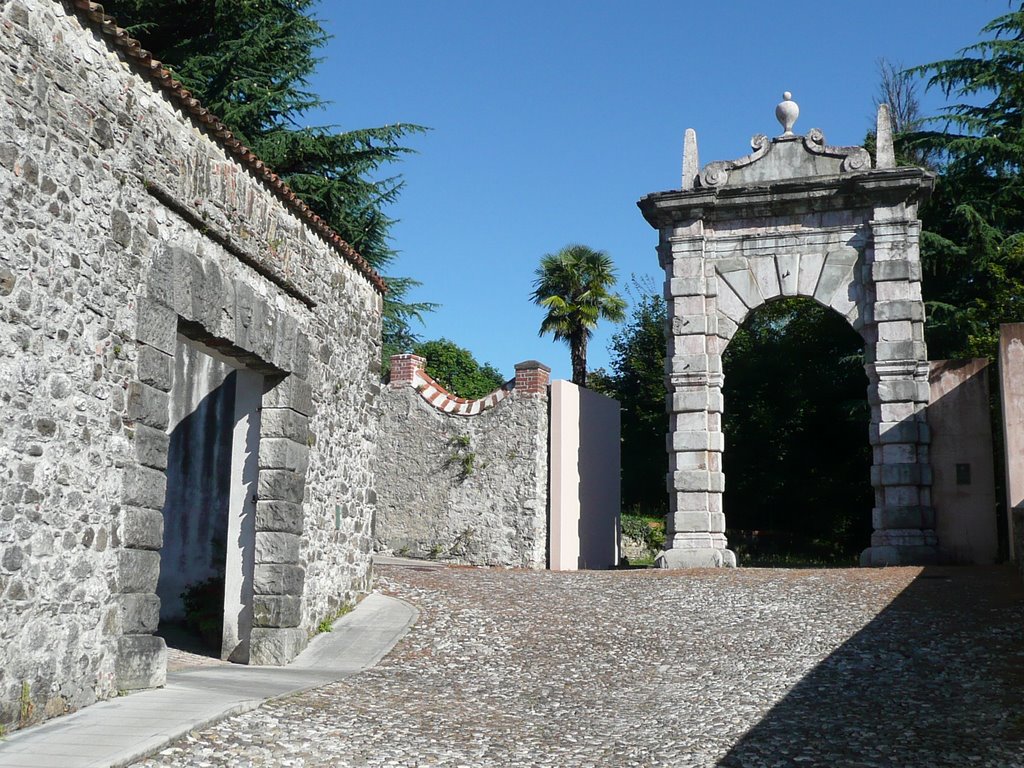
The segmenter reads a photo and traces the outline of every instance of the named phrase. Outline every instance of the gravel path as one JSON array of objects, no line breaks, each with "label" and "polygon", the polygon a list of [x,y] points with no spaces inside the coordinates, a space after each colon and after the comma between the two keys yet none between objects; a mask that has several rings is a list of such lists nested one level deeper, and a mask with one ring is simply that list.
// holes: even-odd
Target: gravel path
[{"label": "gravel path", "polygon": [[456,568],[426,570],[380,567],[378,587],[419,607],[423,616],[408,636],[378,667],[342,682],[275,702],[189,737],[137,766],[664,766],[1024,766],[1024,592],[1009,569],[759,570],[589,572],[572,574]]}]

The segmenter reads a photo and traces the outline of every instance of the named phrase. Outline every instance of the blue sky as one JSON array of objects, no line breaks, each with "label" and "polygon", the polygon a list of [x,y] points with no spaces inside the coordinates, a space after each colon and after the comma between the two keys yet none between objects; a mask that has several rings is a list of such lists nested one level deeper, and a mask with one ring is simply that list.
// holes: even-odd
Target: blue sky
[{"label": "blue sky", "polygon": [[[356,3],[322,0],[317,13],[332,37],[312,88],[333,104],[310,123],[330,123],[349,129],[401,122],[419,123],[433,130],[408,142],[417,152],[398,165],[407,186],[389,213],[400,220],[392,232],[401,256],[390,272],[422,281],[413,298],[441,303],[419,331],[424,339],[449,337],[511,377],[515,361],[537,359],[551,366],[556,379],[571,376],[567,348],[537,334],[542,312],[528,300],[539,256],[576,241],[610,252],[624,282],[634,273],[662,279],[654,249],[658,238],[634,205],[646,193],[679,187],[683,130],[696,128],[702,163],[746,155],[751,135],[781,133],[773,113],[784,89],[792,92],[802,111],[795,132],[821,128],[830,144],[860,144],[872,121],[879,57],[908,66],[950,57],[976,40],[983,24],[1010,9],[1006,0],[735,1],[653,0],[579,2],[524,0],[515,3],[405,0]],[[591,341],[589,368],[606,366],[612,326],[603,326]],[[940,92],[927,92],[921,98],[927,114],[944,104]]]}]

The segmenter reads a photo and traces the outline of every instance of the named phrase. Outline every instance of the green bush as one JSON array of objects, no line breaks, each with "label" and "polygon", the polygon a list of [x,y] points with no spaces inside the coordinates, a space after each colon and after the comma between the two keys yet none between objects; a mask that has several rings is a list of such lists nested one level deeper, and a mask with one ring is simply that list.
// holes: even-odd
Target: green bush
[{"label": "green bush", "polygon": [[660,518],[644,515],[622,514],[620,518],[621,522],[621,528],[623,535],[643,543],[649,550],[654,551],[659,550],[663,545],[665,540],[664,523]]}]

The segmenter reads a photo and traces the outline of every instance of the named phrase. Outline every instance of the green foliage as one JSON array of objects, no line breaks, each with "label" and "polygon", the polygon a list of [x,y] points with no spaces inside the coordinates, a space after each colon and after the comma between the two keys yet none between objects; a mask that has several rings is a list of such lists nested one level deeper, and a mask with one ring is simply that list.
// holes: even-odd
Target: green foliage
[{"label": "green foliage", "polygon": [[626,303],[620,296],[612,292],[617,280],[613,260],[603,251],[598,251],[581,244],[571,244],[554,253],[544,255],[535,273],[534,290],[530,299],[547,311],[541,324],[540,335],[551,333],[557,341],[565,341],[570,349],[574,384],[586,386],[586,362],[587,344],[600,319],[618,322],[624,320]]},{"label": "green foliage", "polygon": [[921,214],[925,230],[921,242],[925,278],[922,285],[929,312],[927,335],[930,357],[996,356],[999,323],[1022,320],[1024,275],[1024,76],[1024,7],[986,24],[981,33],[992,36],[963,50],[958,57],[913,68],[912,73],[929,76],[928,85],[960,99],[929,123],[941,129],[914,133],[909,141],[942,156],[936,190]]},{"label": "green foliage", "polygon": [[664,522],[663,518],[646,515],[639,515],[624,513],[620,517],[622,534],[634,540],[642,543],[652,552],[661,549],[665,541]]},{"label": "green foliage", "polygon": [[444,338],[420,343],[413,347],[413,352],[427,359],[426,372],[450,392],[460,397],[474,399],[482,397],[501,387],[505,381],[500,372],[489,363],[479,364],[470,351],[449,340]]},{"label": "green foliage", "polygon": [[624,508],[639,506],[645,509],[667,511],[665,480],[668,470],[668,456],[665,445],[668,422],[665,407],[666,304],[650,280],[644,281],[633,276],[631,289],[627,289],[633,300],[633,307],[624,326],[613,335],[610,345],[610,372],[599,370],[590,373],[590,384],[593,389],[619,401],[621,408],[621,431],[622,503]]},{"label": "green foliage", "polygon": [[865,435],[870,418],[860,339],[839,315],[806,299],[789,299],[770,303],[754,313],[735,334],[723,356],[725,412],[723,422],[727,487],[724,499],[726,518],[731,529],[767,531],[786,542],[786,550],[799,552],[815,540],[828,542],[828,550],[850,555],[867,546],[871,528],[872,489],[869,483],[870,447]]},{"label": "green foliage", "polygon": [[[315,0],[111,0],[103,5],[198,98],[290,185],[297,194],[375,268],[382,271],[397,255],[389,243],[389,229],[393,222],[383,211],[398,196],[403,184],[400,177],[381,172],[408,151],[402,140],[425,129],[417,125],[397,124],[352,131],[340,131],[334,126],[308,127],[299,123],[302,117],[326,103],[309,89],[309,79],[320,60],[314,53],[329,39],[313,12]],[[408,291],[419,283],[407,278],[389,278],[390,291],[385,301],[384,329],[385,355],[405,350],[415,338],[410,325],[435,304],[408,301]]]},{"label": "green foliage", "polygon": [[24,727],[31,723],[35,712],[35,706],[31,699],[31,686],[27,680],[22,682],[19,704],[19,727]]},{"label": "green foliage", "polygon": [[463,482],[475,472],[477,456],[475,452],[471,450],[471,439],[467,434],[453,436],[448,443],[452,451],[446,462],[446,466],[453,466],[457,468],[459,482]]},{"label": "green foliage", "polygon": [[334,623],[340,618],[348,614],[355,608],[351,603],[344,603],[338,610],[321,620],[317,626],[316,634],[320,634],[332,631]]}]

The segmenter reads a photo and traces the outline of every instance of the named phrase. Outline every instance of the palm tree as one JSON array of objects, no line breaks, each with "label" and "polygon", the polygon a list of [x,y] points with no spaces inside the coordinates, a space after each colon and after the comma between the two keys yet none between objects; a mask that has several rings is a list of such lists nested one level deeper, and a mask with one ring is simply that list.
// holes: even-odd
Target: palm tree
[{"label": "palm tree", "polygon": [[532,301],[548,310],[540,326],[539,336],[550,332],[556,340],[564,341],[569,345],[573,372],[572,381],[579,386],[586,387],[586,367],[587,343],[600,319],[621,322],[625,317],[626,301],[610,290],[615,286],[617,278],[613,262],[606,252],[595,250],[580,244],[571,244],[552,254],[544,254],[536,271]]}]

